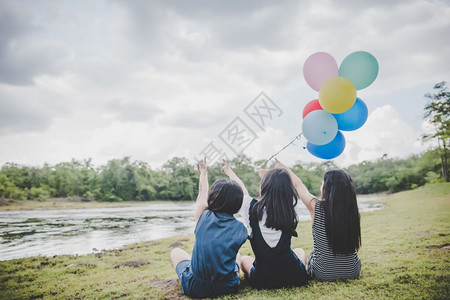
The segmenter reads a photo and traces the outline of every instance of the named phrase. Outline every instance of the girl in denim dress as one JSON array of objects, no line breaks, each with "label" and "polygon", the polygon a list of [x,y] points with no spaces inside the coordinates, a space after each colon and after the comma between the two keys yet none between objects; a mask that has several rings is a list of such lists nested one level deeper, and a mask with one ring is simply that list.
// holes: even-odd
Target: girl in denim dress
[{"label": "girl in denim dress", "polygon": [[177,248],[173,249],[170,255],[174,267],[179,278],[183,294],[195,298],[215,297],[233,293],[237,291],[240,283],[238,261],[239,263],[238,251],[248,237],[246,228],[241,222],[235,219],[234,214],[238,212],[242,204],[243,192],[240,186],[234,181],[227,179],[222,179],[215,182],[208,193],[206,159],[197,165],[200,172],[199,193],[196,203],[195,216],[196,223],[195,234],[196,238],[191,258],[184,250]]}]

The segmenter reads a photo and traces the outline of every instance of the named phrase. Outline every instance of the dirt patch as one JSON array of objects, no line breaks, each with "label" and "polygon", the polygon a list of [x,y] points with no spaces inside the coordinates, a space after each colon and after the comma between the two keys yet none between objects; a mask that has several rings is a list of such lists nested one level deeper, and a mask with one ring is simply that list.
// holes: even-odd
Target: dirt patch
[{"label": "dirt patch", "polygon": [[178,240],[168,246],[168,248],[172,248],[179,247],[183,246],[183,242],[189,241],[189,239],[182,239]]},{"label": "dirt patch", "polygon": [[14,204],[22,204],[26,202],[21,200],[5,199],[0,199],[0,206],[4,206]]},{"label": "dirt patch", "polygon": [[152,280],[150,281],[150,285],[155,288],[162,290],[166,292],[165,299],[177,300],[180,299],[186,299],[181,293],[180,285],[177,279],[168,279],[164,280]]},{"label": "dirt patch", "polygon": [[96,268],[97,266],[98,265],[91,263],[80,263],[74,264],[74,263],[69,265],[65,268],[67,269],[75,267],[79,267]]},{"label": "dirt patch", "polygon": [[115,266],[114,267],[114,268],[127,267],[132,267],[136,268],[150,263],[149,261],[142,259],[140,260],[135,260],[129,261],[119,264]]},{"label": "dirt patch", "polygon": [[142,243],[145,245],[157,245],[160,243],[157,241],[152,241],[154,240],[150,241],[146,241]]},{"label": "dirt patch", "polygon": [[92,263],[78,263],[77,266],[84,267],[88,267],[93,268],[97,267],[97,265]]},{"label": "dirt patch", "polygon": [[426,249],[429,250],[450,250],[450,244],[446,243],[446,244],[439,245],[435,245],[427,247]]},{"label": "dirt patch", "polygon": [[152,286],[159,289],[171,291],[169,290],[175,290],[179,288],[179,284],[177,279],[167,279],[165,280],[153,280],[150,282],[151,286]]},{"label": "dirt patch", "polygon": [[116,256],[120,256],[122,255],[122,251],[125,249],[117,249],[113,250],[109,251],[109,252],[114,254]]},{"label": "dirt patch", "polygon": [[88,198],[84,197],[76,196],[72,196],[68,197],[52,198],[48,198],[47,201],[52,202],[92,202],[92,200]]},{"label": "dirt patch", "polygon": [[417,236],[427,236],[433,234],[437,234],[437,232],[433,231],[428,231],[426,232],[415,232],[414,234]]},{"label": "dirt patch", "polygon": [[396,283],[403,284],[413,284],[417,283],[417,280],[410,275],[408,274],[403,274],[405,275],[400,275],[395,277],[393,281]]}]

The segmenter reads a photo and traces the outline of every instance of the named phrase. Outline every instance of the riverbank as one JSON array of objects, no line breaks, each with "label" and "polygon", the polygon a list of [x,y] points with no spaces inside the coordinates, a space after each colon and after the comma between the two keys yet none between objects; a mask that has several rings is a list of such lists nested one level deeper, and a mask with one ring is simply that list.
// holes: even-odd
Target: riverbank
[{"label": "riverbank", "polygon": [[152,204],[173,203],[195,203],[192,201],[186,201],[180,202],[167,200],[143,201],[133,201],[111,202],[89,201],[84,200],[80,197],[68,197],[66,198],[54,198],[40,201],[24,200],[0,200],[0,211],[21,210],[30,210],[53,209],[75,209],[98,208],[121,207]]},{"label": "riverbank", "polygon": [[[444,299],[450,298],[450,183],[430,185],[411,191],[390,195],[378,200],[388,206],[384,210],[362,213],[362,240],[363,244],[360,254],[363,265],[361,278],[355,280],[330,283],[313,281],[306,287],[268,291],[257,291],[249,287],[244,278],[238,297],[244,299],[268,298],[299,299],[333,299],[350,298],[357,299],[390,298],[409,299],[413,298]],[[190,235],[130,245],[122,249],[109,251],[83,256],[33,257],[0,262],[0,298],[7,299],[53,298],[57,299],[78,298],[149,298],[170,299],[183,298],[174,272],[170,265],[169,252],[173,247],[180,247],[188,251],[192,250],[194,237]],[[312,247],[311,222],[301,222],[297,230],[300,237],[293,240],[293,247],[303,247],[308,254]],[[241,254],[252,254],[248,241],[241,250]],[[234,299],[234,295],[223,299]]]},{"label": "riverbank", "polygon": [[[90,201],[79,197],[67,197],[65,198],[53,198],[41,201],[23,200],[0,200],[0,211],[25,210],[60,209],[79,209],[100,208],[119,207],[134,206],[138,205],[140,206],[145,205],[171,203],[178,204],[192,204],[195,202],[190,200],[184,201],[159,200],[151,201],[133,201],[111,202]],[[375,199],[386,195],[384,194],[370,194],[366,195],[358,195],[358,199]]]}]

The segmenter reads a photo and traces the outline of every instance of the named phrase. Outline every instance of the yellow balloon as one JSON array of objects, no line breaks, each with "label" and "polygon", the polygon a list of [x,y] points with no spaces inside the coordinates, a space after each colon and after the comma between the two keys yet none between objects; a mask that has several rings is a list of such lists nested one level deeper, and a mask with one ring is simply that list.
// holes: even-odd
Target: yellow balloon
[{"label": "yellow balloon", "polygon": [[319,102],[323,109],[331,113],[337,114],[342,113],[346,111],[352,107],[356,100],[356,90],[355,86],[349,79],[342,77],[335,77],[327,80],[321,87],[319,91]]}]

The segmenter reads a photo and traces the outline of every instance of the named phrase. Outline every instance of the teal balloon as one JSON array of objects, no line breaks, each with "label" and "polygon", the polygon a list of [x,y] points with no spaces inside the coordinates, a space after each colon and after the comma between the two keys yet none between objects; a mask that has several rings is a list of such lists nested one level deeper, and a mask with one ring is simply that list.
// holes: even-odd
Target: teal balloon
[{"label": "teal balloon", "polygon": [[368,117],[368,109],[366,105],[360,98],[356,98],[355,102],[351,108],[343,113],[339,114],[333,114],[338,124],[338,129],[345,131],[352,131],[362,127],[365,123]]},{"label": "teal balloon", "polygon": [[319,158],[324,159],[332,159],[338,156],[344,151],[346,143],[344,135],[339,131],[336,136],[330,143],[323,145],[315,145],[309,142],[307,144],[307,150],[313,155]]},{"label": "teal balloon", "polygon": [[311,112],[305,116],[302,125],[302,131],[305,138],[310,142],[316,145],[323,145],[328,143],[332,141],[335,137],[338,131],[338,125],[336,120],[333,115],[323,110],[317,110]]},{"label": "teal balloon", "polygon": [[372,84],[378,75],[379,67],[378,63],[375,57],[371,54],[367,52],[363,51],[358,51],[350,54],[344,59],[340,66],[339,71],[339,76],[344,77],[352,81],[358,91],[365,88]]}]

